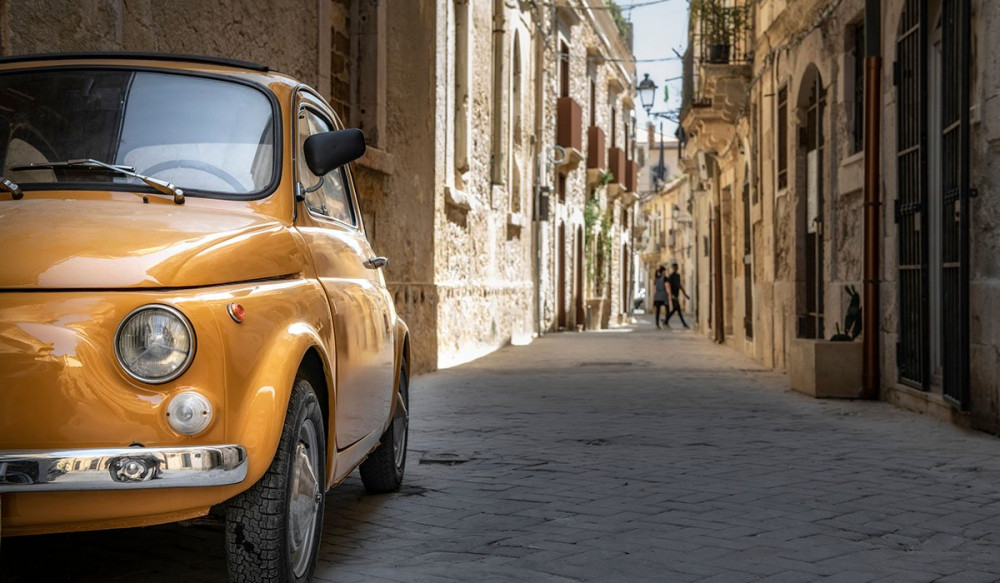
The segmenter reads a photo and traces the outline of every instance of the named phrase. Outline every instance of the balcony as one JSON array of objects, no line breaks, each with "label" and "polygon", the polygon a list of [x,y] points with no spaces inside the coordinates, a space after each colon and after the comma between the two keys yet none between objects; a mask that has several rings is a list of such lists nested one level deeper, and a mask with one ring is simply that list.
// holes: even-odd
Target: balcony
[{"label": "balcony", "polygon": [[627,161],[624,150],[616,147],[608,148],[609,170],[613,176],[612,182],[608,185],[608,199],[611,201],[621,198],[621,204],[627,206],[632,204],[637,198],[628,184],[630,173],[634,165],[636,177],[638,166],[634,161]]},{"label": "balcony", "polygon": [[750,6],[740,3],[734,6],[726,6],[719,0],[703,0],[693,17],[698,21],[695,40],[699,48],[700,64],[750,64],[753,58],[751,32],[751,15]]},{"label": "balcony", "polygon": [[701,0],[699,7],[691,13],[691,29],[692,41],[684,58],[684,80],[681,116],[681,126],[692,151],[722,151],[731,143],[735,130],[735,122],[748,105],[748,92],[753,66],[752,7],[744,0],[724,3],[720,0]]},{"label": "balcony", "polygon": [[582,148],[582,108],[572,97],[559,97],[557,104],[557,144],[566,150],[566,157],[560,169],[565,172],[575,169],[583,159]]},{"label": "balcony", "polygon": [[605,155],[606,145],[606,137],[604,131],[595,125],[588,128],[588,147],[587,168],[602,170],[606,168],[606,159]]},{"label": "balcony", "polygon": [[625,179],[624,183],[628,191],[635,193],[637,192],[638,184],[638,162],[634,161],[627,161],[625,165]]},{"label": "balcony", "polygon": [[616,147],[612,147],[608,149],[609,170],[613,176],[612,183],[623,184],[627,173],[626,166],[625,151]]}]

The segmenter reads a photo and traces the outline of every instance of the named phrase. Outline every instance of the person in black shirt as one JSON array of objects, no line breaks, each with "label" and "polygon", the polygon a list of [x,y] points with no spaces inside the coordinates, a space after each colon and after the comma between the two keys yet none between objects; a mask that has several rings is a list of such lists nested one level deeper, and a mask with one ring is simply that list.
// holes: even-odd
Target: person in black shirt
[{"label": "person in black shirt", "polygon": [[672,266],[672,273],[667,277],[670,290],[670,296],[672,300],[671,309],[664,320],[664,324],[669,328],[669,321],[674,313],[678,314],[682,324],[685,329],[689,328],[683,317],[679,296],[682,292],[686,299],[690,300],[690,298],[684,289],[681,283],[681,278],[678,272],[678,266],[675,262]]}]

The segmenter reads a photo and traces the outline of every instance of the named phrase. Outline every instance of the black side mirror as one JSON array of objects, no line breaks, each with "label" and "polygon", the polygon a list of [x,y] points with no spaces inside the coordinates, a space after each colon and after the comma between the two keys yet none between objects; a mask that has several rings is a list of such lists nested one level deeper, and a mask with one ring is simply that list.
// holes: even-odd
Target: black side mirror
[{"label": "black side mirror", "polygon": [[315,175],[322,176],[337,168],[360,158],[366,152],[366,145],[363,132],[358,129],[347,129],[320,133],[310,136],[304,142],[303,151],[306,164]]}]

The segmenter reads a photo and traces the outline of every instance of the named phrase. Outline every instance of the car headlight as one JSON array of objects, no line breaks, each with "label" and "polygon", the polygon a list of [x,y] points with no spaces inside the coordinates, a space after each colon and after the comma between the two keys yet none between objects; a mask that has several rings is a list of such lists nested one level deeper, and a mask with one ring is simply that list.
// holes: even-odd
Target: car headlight
[{"label": "car headlight", "polygon": [[195,338],[193,328],[187,319],[177,309],[164,305],[148,305],[134,310],[121,323],[116,333],[115,342],[116,355],[122,367],[137,380],[152,384],[164,383],[176,378],[184,372],[193,358],[195,349]]}]

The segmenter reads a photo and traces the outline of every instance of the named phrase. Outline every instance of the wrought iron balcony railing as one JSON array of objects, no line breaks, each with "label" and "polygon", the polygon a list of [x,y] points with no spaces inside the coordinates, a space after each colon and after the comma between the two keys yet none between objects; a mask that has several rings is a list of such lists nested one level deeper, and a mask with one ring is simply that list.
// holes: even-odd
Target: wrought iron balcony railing
[{"label": "wrought iron balcony railing", "polygon": [[693,3],[692,17],[697,19],[697,26],[694,30],[699,50],[699,61],[703,64],[746,64],[753,60],[752,39],[752,15],[751,6],[743,3],[723,0],[701,0]]}]

